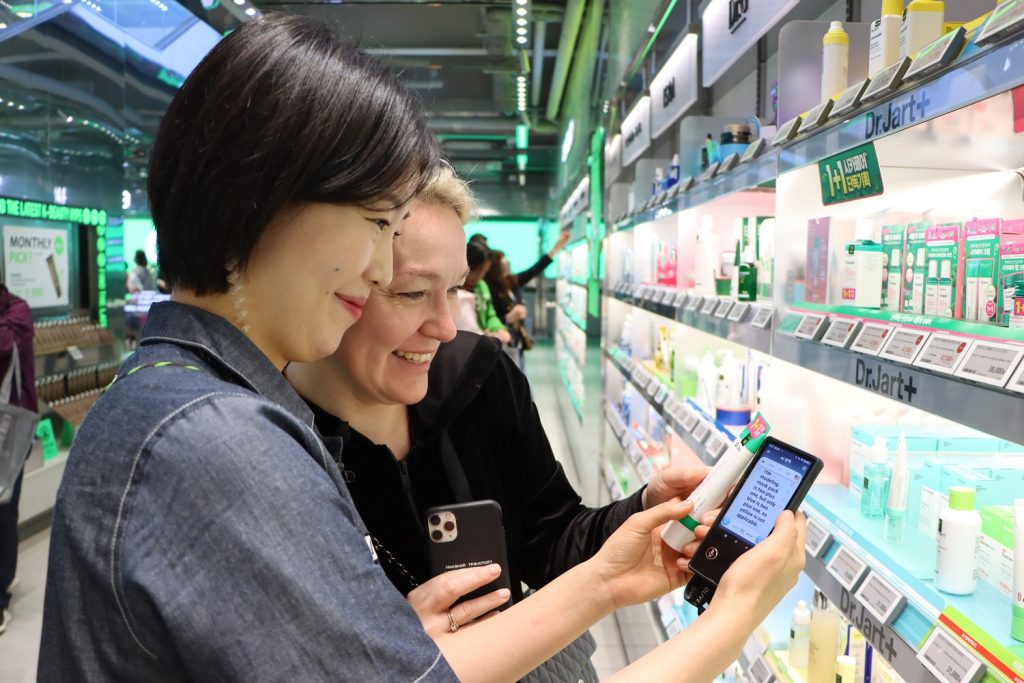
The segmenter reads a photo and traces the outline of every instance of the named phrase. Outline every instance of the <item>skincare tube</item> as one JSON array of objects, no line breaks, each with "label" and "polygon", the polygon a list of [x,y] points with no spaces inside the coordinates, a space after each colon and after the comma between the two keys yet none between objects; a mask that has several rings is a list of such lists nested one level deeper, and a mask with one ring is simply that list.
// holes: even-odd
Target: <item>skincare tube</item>
[{"label": "skincare tube", "polygon": [[1024,642],[1024,499],[1017,498],[1014,504],[1014,525],[1015,544],[1013,560],[1013,600],[1011,630],[1011,636],[1016,640]]},{"label": "skincare tube", "polygon": [[724,501],[729,489],[738,479],[768,434],[770,427],[759,412],[753,420],[729,446],[703,481],[686,500],[694,502],[694,509],[689,515],[666,526],[662,533],[662,537],[666,544],[681,553],[684,546],[696,539],[693,531],[699,524],[700,518],[707,512],[718,506]]},{"label": "skincare tube", "polygon": [[885,540],[891,543],[898,544],[904,542],[904,538],[908,497],[909,493],[909,472],[905,433],[901,432],[891,475],[888,498],[885,513]]}]

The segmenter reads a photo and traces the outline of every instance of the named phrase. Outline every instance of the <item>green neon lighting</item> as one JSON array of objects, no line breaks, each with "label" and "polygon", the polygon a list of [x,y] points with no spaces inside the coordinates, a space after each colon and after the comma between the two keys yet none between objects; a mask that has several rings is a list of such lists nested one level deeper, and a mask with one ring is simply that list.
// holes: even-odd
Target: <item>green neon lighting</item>
[{"label": "green neon lighting", "polygon": [[669,16],[673,10],[678,0],[671,0],[656,28],[643,51],[626,80],[627,84],[632,79],[648,54],[654,43],[657,39]]},{"label": "green neon lighting", "polygon": [[590,153],[588,159],[590,183],[590,197],[591,221],[588,227],[589,251],[588,276],[588,311],[592,317],[600,317],[600,284],[602,256],[601,251],[602,241],[605,235],[605,225],[603,219],[603,177],[602,170],[605,130],[603,126],[599,126],[594,132],[591,138]]},{"label": "green neon lighting", "polygon": [[439,134],[434,137],[440,142],[451,141],[502,141],[507,140],[507,136],[503,135],[487,134]]},{"label": "green neon lighting", "polygon": [[158,74],[157,77],[160,81],[175,88],[180,88],[184,82],[184,78],[180,75],[172,71],[165,68],[162,68]]},{"label": "green neon lighting", "polygon": [[516,155],[517,166],[519,171],[525,171],[527,167],[528,161],[528,155],[524,153]]},{"label": "green neon lighting", "polygon": [[34,219],[47,221],[76,223],[97,226],[105,226],[107,221],[107,213],[100,209],[52,204],[6,197],[0,197],[0,216],[5,216]]},{"label": "green neon lighting", "polygon": [[529,144],[529,126],[522,124],[516,124],[516,148],[520,150],[524,150],[528,148]]}]

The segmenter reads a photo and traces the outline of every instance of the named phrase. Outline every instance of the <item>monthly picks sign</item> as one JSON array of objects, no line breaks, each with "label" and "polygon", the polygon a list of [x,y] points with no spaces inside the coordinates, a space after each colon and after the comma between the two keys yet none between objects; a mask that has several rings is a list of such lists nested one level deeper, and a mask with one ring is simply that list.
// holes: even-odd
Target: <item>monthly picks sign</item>
[{"label": "monthly picks sign", "polygon": [[13,226],[7,225],[2,228],[5,283],[12,293],[26,300],[31,308],[65,306],[69,304],[68,281],[69,277],[68,234],[66,229]]}]

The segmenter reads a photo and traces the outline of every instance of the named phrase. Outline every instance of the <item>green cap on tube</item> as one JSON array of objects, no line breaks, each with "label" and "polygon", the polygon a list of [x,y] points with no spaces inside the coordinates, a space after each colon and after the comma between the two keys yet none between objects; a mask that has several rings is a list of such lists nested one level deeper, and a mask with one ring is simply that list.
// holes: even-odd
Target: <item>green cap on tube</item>
[{"label": "green cap on tube", "polygon": [[960,486],[952,486],[949,491],[949,505],[951,510],[967,511],[971,511],[975,509],[976,492],[975,488]]},{"label": "green cap on tube", "polygon": [[1024,642],[1024,607],[1016,605],[1012,605],[1011,636],[1016,640]]}]

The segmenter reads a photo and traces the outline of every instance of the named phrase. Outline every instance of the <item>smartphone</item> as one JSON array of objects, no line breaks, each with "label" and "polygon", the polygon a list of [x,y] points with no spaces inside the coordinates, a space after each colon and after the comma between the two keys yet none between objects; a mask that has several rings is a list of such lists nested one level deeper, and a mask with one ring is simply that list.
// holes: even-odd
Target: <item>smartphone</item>
[{"label": "smartphone", "polygon": [[[510,588],[506,541],[500,504],[493,500],[481,500],[464,503],[429,508],[426,512],[426,520],[429,548],[429,559],[431,575],[436,576],[452,570],[495,563],[501,567],[501,574],[493,581],[461,597],[455,604],[485,595],[501,588]],[[511,599],[496,609],[502,610],[511,605]]]},{"label": "smartphone", "polygon": [[769,536],[779,515],[785,510],[797,510],[824,465],[821,460],[772,437],[768,437],[750,463],[718,517],[692,558],[689,567],[696,577],[688,583],[684,596],[687,600],[701,609],[707,605],[726,570],[743,554]]}]

